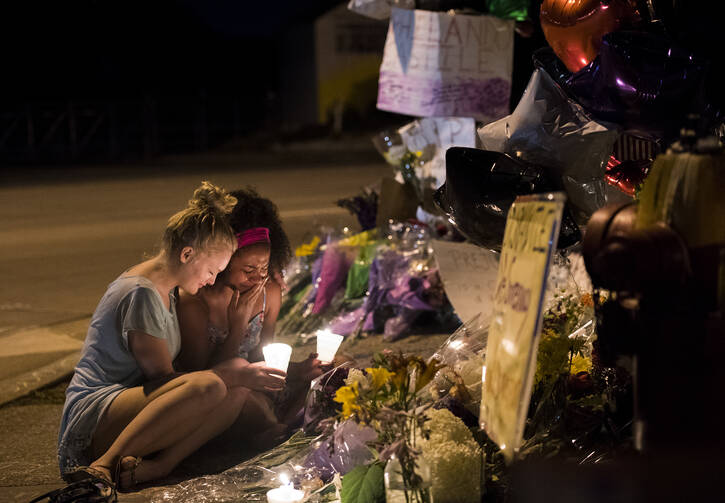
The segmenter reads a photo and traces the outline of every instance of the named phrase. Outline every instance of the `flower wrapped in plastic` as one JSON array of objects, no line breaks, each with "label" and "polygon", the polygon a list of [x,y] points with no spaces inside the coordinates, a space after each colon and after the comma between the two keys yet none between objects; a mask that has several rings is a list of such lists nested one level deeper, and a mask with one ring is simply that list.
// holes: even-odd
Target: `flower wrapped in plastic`
[{"label": "flower wrapped in plastic", "polygon": [[438,406],[447,408],[456,415],[472,426],[476,424],[480,406],[482,386],[482,370],[485,364],[488,330],[488,326],[482,322],[479,315],[459,327],[433,355],[432,359],[442,362],[445,366],[437,372],[427,391],[433,399],[438,401]]},{"label": "flower wrapped in plastic", "polygon": [[377,246],[376,255],[370,267],[368,278],[367,294],[362,305],[356,309],[341,314],[332,321],[329,328],[336,333],[346,335],[361,332],[382,332],[386,341],[393,341],[407,334],[423,313],[443,313],[448,303],[433,258],[429,243],[430,235],[426,227],[407,224],[396,224],[390,231],[386,245]]}]

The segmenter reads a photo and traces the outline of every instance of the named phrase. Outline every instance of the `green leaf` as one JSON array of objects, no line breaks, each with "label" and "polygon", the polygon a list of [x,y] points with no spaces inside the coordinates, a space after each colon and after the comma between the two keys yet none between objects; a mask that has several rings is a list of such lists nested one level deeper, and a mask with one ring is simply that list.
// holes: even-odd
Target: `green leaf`
[{"label": "green leaf", "polygon": [[342,477],[341,503],[385,503],[384,479],[383,474],[383,467],[381,463],[374,463],[367,466],[358,466]]}]

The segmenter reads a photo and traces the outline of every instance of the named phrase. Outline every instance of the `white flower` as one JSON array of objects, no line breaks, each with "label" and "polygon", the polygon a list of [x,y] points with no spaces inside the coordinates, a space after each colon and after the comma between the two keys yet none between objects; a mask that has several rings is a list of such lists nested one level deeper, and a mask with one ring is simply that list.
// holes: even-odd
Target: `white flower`
[{"label": "white flower", "polygon": [[481,481],[482,459],[481,449],[469,430],[462,421],[446,409],[426,411],[429,421],[425,423],[431,431],[430,439],[426,440],[421,437],[416,438],[416,447],[420,448],[424,459],[431,468],[432,478],[433,500],[437,503],[478,503],[481,499]]},{"label": "white flower", "polygon": [[359,390],[369,385],[369,377],[362,370],[355,368],[351,368],[345,381],[345,385],[349,386],[353,386],[354,383],[357,383]]}]

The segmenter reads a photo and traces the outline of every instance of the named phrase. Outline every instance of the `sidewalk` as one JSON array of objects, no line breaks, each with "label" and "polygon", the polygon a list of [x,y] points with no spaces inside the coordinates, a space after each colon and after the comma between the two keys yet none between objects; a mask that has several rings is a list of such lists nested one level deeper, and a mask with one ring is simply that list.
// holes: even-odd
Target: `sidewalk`
[{"label": "sidewalk", "polygon": [[[90,318],[78,319],[43,327],[35,327],[15,331],[0,336],[0,442],[3,447],[0,451],[0,502],[27,502],[39,495],[64,485],[59,475],[56,454],[57,435],[63,404],[65,387],[77,362]],[[242,446],[211,445],[182,463],[169,478],[158,485],[138,492],[118,495],[121,503],[139,503],[148,501],[149,495],[159,487],[170,486],[199,475],[218,473],[245,460],[249,455]],[[376,352],[386,347],[407,352],[414,352],[427,358],[450,334],[429,335],[412,335],[392,343],[383,343],[381,335],[344,342],[340,350],[364,366]],[[294,346],[293,359],[302,359],[315,349],[314,339],[304,345]]]}]

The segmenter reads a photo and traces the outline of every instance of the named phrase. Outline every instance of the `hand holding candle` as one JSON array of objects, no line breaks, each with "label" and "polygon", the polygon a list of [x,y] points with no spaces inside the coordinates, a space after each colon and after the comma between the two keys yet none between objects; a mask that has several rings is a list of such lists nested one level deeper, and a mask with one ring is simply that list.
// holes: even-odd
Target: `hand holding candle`
[{"label": "hand holding candle", "polygon": [[328,330],[318,330],[316,334],[317,336],[317,348],[318,358],[321,362],[326,363],[332,362],[340,345],[344,338],[342,335],[335,334]]},{"label": "hand holding candle", "polygon": [[289,362],[292,350],[290,345],[279,343],[274,343],[263,347],[262,350],[265,360],[267,366],[287,372]]}]

